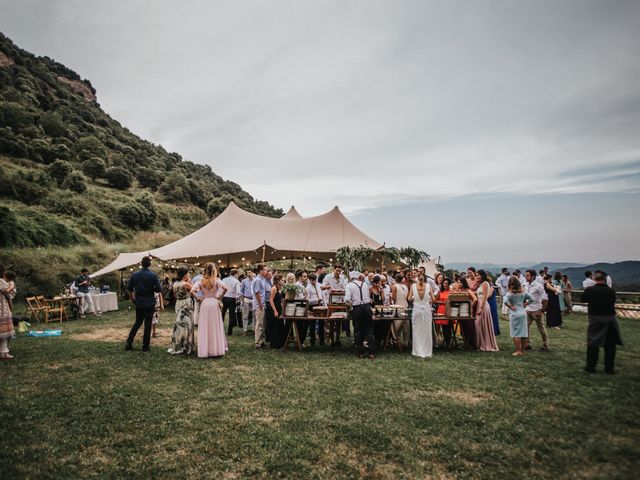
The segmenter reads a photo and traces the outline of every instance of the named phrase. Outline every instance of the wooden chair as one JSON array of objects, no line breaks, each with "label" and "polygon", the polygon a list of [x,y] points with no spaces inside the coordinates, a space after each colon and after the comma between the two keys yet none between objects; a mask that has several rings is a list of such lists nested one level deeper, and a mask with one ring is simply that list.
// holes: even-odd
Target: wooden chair
[{"label": "wooden chair", "polygon": [[51,316],[57,316],[57,319],[52,319],[51,321],[59,320],[60,323],[62,323],[64,319],[68,320],[68,318],[64,304],[62,301],[50,300],[45,299],[44,296],[37,296],[36,299],[40,305],[44,307],[45,323],[49,323]]},{"label": "wooden chair", "polygon": [[41,306],[36,297],[26,297],[25,299],[27,304],[25,316],[26,316],[28,321],[32,319],[39,322],[47,317],[45,313],[46,307]]}]

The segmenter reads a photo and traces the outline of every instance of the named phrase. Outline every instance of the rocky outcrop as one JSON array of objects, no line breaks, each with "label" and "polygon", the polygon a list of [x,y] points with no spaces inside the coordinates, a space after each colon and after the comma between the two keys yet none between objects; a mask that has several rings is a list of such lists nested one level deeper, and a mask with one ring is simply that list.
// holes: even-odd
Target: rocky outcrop
[{"label": "rocky outcrop", "polygon": [[97,98],[91,88],[84,83],[80,81],[76,80],[72,80],[66,77],[62,76],[57,76],[58,80],[68,86],[71,90],[84,96],[86,100],[96,102]]},{"label": "rocky outcrop", "polygon": [[0,68],[4,68],[14,64],[14,61],[9,57],[2,52],[0,52]]}]

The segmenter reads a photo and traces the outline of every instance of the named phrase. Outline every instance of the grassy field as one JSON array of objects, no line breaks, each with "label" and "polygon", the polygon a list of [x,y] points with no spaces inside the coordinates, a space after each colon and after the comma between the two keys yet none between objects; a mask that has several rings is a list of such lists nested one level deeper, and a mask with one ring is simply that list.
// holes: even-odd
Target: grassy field
[{"label": "grassy field", "polygon": [[222,360],[170,357],[166,352],[173,317],[167,312],[162,317],[162,337],[153,341],[151,353],[124,352],[124,338],[134,315],[127,310],[63,324],[62,338],[19,338],[10,343],[15,360],[0,363],[0,478],[190,478],[274,478],[636,478],[640,463],[640,354],[640,321],[621,320],[627,346],[619,351],[617,375],[583,373],[586,318],[582,314],[569,317],[563,330],[551,332],[551,353],[533,351],[522,358],[512,358],[510,340],[504,333],[499,337],[500,353],[438,353],[426,361],[396,352],[381,353],[376,361],[357,359],[346,346],[340,352],[325,348],[300,352],[254,351],[250,337],[230,336],[228,354]]}]

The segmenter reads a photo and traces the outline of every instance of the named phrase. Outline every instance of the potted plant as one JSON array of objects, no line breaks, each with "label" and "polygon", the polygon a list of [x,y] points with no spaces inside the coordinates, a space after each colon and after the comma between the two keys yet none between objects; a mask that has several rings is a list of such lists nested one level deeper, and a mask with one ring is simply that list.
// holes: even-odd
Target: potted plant
[{"label": "potted plant", "polygon": [[282,287],[282,291],[284,295],[286,300],[294,300],[297,294],[302,293],[302,287],[298,285],[289,283],[287,283]]}]

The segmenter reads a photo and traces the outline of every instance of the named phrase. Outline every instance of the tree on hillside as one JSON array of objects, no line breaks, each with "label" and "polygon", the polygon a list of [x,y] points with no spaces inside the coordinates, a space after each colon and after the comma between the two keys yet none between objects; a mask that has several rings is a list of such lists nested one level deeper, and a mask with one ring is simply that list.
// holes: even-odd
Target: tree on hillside
[{"label": "tree on hillside", "polygon": [[152,197],[148,194],[144,194],[136,199],[132,202],[118,209],[118,217],[122,223],[132,228],[146,230],[152,228],[157,218],[157,210]]},{"label": "tree on hillside", "polygon": [[88,176],[94,181],[98,178],[102,178],[105,176],[107,169],[104,160],[98,157],[91,157],[85,161],[82,165],[82,169],[84,173]]},{"label": "tree on hillside", "polygon": [[81,193],[85,192],[87,188],[85,183],[84,178],[80,172],[74,171],[66,178],[62,185],[65,188],[77,193]]},{"label": "tree on hillside", "polygon": [[223,194],[222,196],[216,197],[209,202],[207,206],[207,212],[210,218],[215,218],[226,209],[230,202],[234,200],[234,198],[227,194]]},{"label": "tree on hillside", "polygon": [[189,191],[186,177],[181,173],[171,173],[160,186],[159,190],[166,199],[171,200],[181,200],[185,202],[189,202]]},{"label": "tree on hillside", "polygon": [[110,186],[119,189],[124,190],[129,189],[132,185],[133,179],[130,173],[125,169],[121,167],[110,167],[106,172],[105,176]]},{"label": "tree on hillside", "polygon": [[157,170],[153,168],[145,167],[140,167],[136,172],[136,178],[141,186],[155,191],[162,184],[163,180],[162,174]]},{"label": "tree on hillside", "polygon": [[63,137],[67,135],[67,128],[62,118],[59,113],[55,112],[46,112],[40,119],[40,124],[44,130],[47,135],[54,137]]},{"label": "tree on hillside", "polygon": [[17,102],[0,102],[0,127],[5,126],[11,127],[15,132],[33,125],[35,117],[33,112]]},{"label": "tree on hillside", "polygon": [[106,149],[100,140],[93,135],[89,135],[79,139],[75,146],[75,152],[79,159],[84,160],[94,157],[105,158],[106,156]]},{"label": "tree on hillside", "polygon": [[61,160],[56,160],[51,164],[47,167],[47,171],[51,177],[55,180],[58,185],[62,185],[65,180],[74,170],[72,165],[68,162]]}]

